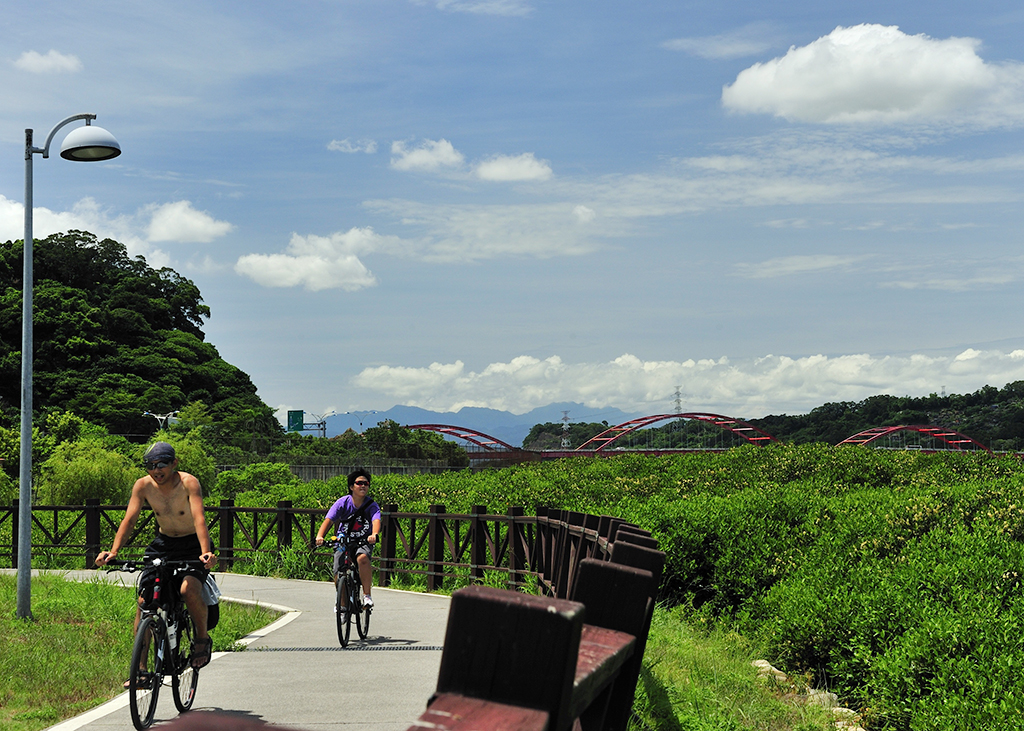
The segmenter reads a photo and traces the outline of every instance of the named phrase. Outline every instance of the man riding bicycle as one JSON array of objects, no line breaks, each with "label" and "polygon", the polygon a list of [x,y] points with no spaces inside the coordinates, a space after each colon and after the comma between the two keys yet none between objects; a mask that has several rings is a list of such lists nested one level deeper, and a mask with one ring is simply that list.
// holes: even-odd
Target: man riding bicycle
[{"label": "man riding bicycle", "polygon": [[[200,483],[193,475],[177,470],[178,461],[173,445],[158,440],[144,455],[144,466],[148,474],[135,482],[127,508],[110,550],[99,553],[95,561],[97,566],[105,565],[115,558],[131,534],[145,502],[152,508],[158,527],[155,537],[145,551],[145,561],[160,558],[167,560],[200,560],[206,568],[187,571],[179,589],[195,625],[196,633],[192,665],[197,669],[205,666],[211,659],[212,641],[208,633],[208,609],[202,598],[201,588],[216,561],[205,517]],[[137,630],[141,614],[141,607],[136,612],[135,626]]]},{"label": "man riding bicycle", "polygon": [[[316,537],[316,545],[323,545],[327,531],[332,525],[345,526],[349,535],[356,538],[366,537],[356,550],[356,559],[363,592],[363,606],[373,606],[371,595],[372,571],[370,560],[372,545],[377,542],[381,527],[381,511],[376,502],[368,496],[371,477],[369,473],[360,469],[348,474],[348,485],[350,494],[337,500],[328,511],[327,516],[320,527]],[[333,576],[336,585],[341,562],[344,557],[343,550],[335,552],[333,567]]]}]

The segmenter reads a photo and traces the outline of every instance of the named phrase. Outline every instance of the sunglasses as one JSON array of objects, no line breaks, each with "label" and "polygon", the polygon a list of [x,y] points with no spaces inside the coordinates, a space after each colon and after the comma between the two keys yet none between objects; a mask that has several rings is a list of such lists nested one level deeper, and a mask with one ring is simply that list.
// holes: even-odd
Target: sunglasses
[{"label": "sunglasses", "polygon": [[166,461],[160,461],[158,462],[148,462],[144,463],[145,469],[149,471],[163,469],[170,465],[170,462]]},{"label": "sunglasses", "polygon": [[354,482],[355,485],[362,486],[367,486],[371,483],[365,480],[358,480]]}]

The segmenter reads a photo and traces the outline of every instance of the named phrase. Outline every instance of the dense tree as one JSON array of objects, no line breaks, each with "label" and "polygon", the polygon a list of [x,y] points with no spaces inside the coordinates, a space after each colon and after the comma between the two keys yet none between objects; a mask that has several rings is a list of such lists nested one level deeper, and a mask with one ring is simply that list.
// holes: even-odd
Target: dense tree
[{"label": "dense tree", "polygon": [[[256,430],[281,432],[271,409],[259,399],[248,375],[223,360],[200,328],[211,313],[195,284],[169,268],[152,269],[142,256],[131,258],[122,244],[81,231],[69,231],[36,242],[34,249],[34,409],[41,414],[57,409],[69,410],[118,434],[152,435],[158,424],[143,411],[162,413],[178,409],[190,402],[203,401],[216,422],[251,423]],[[20,404],[22,241],[0,243],[0,425],[14,426]],[[234,428],[235,439],[252,446],[253,440]]]},{"label": "dense tree", "polygon": [[569,428],[565,429],[563,422],[549,422],[535,425],[524,439],[522,445],[524,449],[537,450],[556,450],[561,448],[563,438],[568,437],[572,449],[578,447],[607,429],[610,425],[605,421],[598,423],[569,423]]}]

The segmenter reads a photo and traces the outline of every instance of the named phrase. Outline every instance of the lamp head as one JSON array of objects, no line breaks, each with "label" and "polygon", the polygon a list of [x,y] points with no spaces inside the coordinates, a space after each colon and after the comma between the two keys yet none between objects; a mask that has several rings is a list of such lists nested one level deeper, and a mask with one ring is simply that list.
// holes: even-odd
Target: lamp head
[{"label": "lamp head", "polygon": [[120,145],[110,132],[101,127],[86,124],[71,131],[65,138],[61,146],[60,156],[65,159],[76,161],[101,161],[111,159],[121,154]]}]

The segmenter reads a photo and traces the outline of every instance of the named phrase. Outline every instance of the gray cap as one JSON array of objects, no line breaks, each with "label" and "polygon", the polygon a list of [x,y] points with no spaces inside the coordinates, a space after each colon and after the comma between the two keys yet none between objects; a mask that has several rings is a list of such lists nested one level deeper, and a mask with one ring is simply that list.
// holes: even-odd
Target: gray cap
[{"label": "gray cap", "polygon": [[173,446],[166,442],[158,441],[153,444],[146,452],[144,456],[144,462],[173,461],[176,456]]}]

